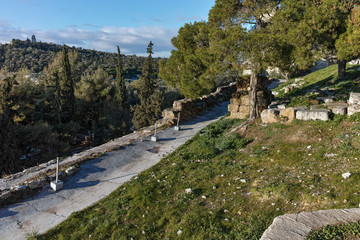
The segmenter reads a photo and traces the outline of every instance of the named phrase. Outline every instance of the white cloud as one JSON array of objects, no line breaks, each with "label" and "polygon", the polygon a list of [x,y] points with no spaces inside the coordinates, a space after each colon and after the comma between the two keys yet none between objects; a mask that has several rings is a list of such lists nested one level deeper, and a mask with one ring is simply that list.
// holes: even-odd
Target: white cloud
[{"label": "white cloud", "polygon": [[25,40],[27,36],[30,38],[34,33],[38,41],[47,42],[51,42],[90,49],[94,49],[102,51],[116,52],[116,45],[119,45],[123,54],[129,54],[146,55],[146,48],[150,40],[154,43],[154,56],[164,57],[168,57],[172,48],[170,40],[177,34],[177,29],[164,28],[160,27],[151,27],[129,28],[124,27],[120,28],[112,26],[107,26],[91,30],[74,26],[70,26],[65,29],[57,30],[35,30],[13,27],[7,20],[0,21],[0,43],[5,43],[9,42],[13,39],[18,39]]}]

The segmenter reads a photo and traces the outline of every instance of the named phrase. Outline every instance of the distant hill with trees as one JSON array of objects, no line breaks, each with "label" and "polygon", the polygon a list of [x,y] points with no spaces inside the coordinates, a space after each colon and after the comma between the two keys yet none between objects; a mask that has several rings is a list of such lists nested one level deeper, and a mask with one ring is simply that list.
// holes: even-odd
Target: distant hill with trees
[{"label": "distant hill with trees", "polygon": [[[26,68],[35,73],[42,72],[48,65],[54,61],[56,54],[62,50],[62,45],[37,41],[34,35],[31,40],[25,40],[13,39],[10,43],[0,44],[0,68],[5,68],[10,72],[16,72],[21,69]],[[117,53],[105,52],[73,47],[69,47],[70,51],[75,49],[78,54],[79,60],[75,67],[85,74],[96,70],[100,66],[109,74],[116,76]],[[124,67],[124,74],[126,79],[137,79],[141,73],[143,64],[146,58],[144,57],[133,55],[121,55]],[[154,58],[154,62],[157,63],[161,58]],[[114,50],[116,50],[116,46],[114,46]]]},{"label": "distant hill with trees", "polygon": [[[0,171],[0,175],[13,173],[49,160],[57,156],[65,156],[82,149],[97,145],[131,132],[134,127],[138,128],[153,124],[163,108],[171,106],[173,101],[182,97],[176,89],[167,87],[163,81],[157,77],[159,58],[120,55],[120,47],[117,47],[117,54],[40,42],[33,35],[32,40],[13,40],[8,44],[0,44]],[[144,79],[151,81],[152,91],[158,95],[151,94],[144,101]],[[144,109],[149,120],[144,124],[137,124],[144,114]],[[130,108],[141,103],[144,107],[135,112]]]}]

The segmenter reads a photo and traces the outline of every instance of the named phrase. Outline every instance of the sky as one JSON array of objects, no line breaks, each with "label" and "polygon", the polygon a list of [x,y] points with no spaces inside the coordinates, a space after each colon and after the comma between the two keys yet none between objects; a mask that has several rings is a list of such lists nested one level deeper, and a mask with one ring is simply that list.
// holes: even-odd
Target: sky
[{"label": "sky", "polygon": [[119,45],[122,54],[146,55],[146,48],[150,40],[154,43],[154,57],[169,57],[172,49],[171,38],[177,35],[178,29],[186,23],[197,21],[207,20],[209,10],[215,5],[215,0],[0,0],[0,43],[7,43],[14,39],[25,40],[35,34],[37,41],[50,42],[89,49],[112,52],[116,52],[116,45]]}]

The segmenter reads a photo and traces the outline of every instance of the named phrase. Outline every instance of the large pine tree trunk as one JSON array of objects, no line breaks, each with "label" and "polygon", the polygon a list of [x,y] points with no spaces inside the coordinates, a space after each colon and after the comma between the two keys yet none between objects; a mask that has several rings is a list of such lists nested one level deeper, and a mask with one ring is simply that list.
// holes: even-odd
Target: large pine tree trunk
[{"label": "large pine tree trunk", "polygon": [[338,67],[338,77],[339,79],[343,79],[345,77],[346,73],[346,63],[348,63],[344,60],[339,60],[337,61]]},{"label": "large pine tree trunk", "polygon": [[257,95],[257,91],[256,87],[258,82],[258,75],[254,70],[251,75],[250,84],[249,99],[250,97],[250,115],[249,119],[252,120],[253,120],[259,117],[258,106]]}]

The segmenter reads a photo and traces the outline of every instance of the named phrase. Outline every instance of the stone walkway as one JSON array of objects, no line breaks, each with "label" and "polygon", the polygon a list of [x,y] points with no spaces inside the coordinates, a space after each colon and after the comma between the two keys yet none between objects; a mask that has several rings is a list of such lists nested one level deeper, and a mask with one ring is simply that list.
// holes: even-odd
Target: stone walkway
[{"label": "stone walkway", "polygon": [[[20,203],[10,205],[10,206],[0,209],[0,239],[25,239],[27,235],[33,232],[42,233],[52,228],[64,220],[72,213],[83,209],[106,197],[124,183],[140,172],[145,170],[156,164],[165,156],[172,152],[191,138],[200,130],[209,124],[215,121],[226,113],[229,102],[225,102],[214,107],[202,115],[181,124],[181,131],[176,131],[172,128],[165,129],[158,134],[159,142],[150,142],[150,136],[140,138],[122,149],[106,153],[101,157],[82,164],[78,173],[68,177],[64,183],[64,188],[56,193],[48,187],[37,196]],[[11,181],[4,181],[2,184],[9,186]],[[131,135],[128,139],[133,140],[134,135]],[[21,181],[16,178],[13,181]],[[100,150],[103,150],[100,145]]]},{"label": "stone walkway", "polygon": [[305,240],[311,231],[329,225],[333,225],[351,222],[355,222],[360,220],[360,208],[353,208],[351,209],[344,209],[324,210],[312,212],[302,212],[298,214],[287,214],[280,216],[276,217],[273,222],[270,226],[263,234],[260,240]]}]

